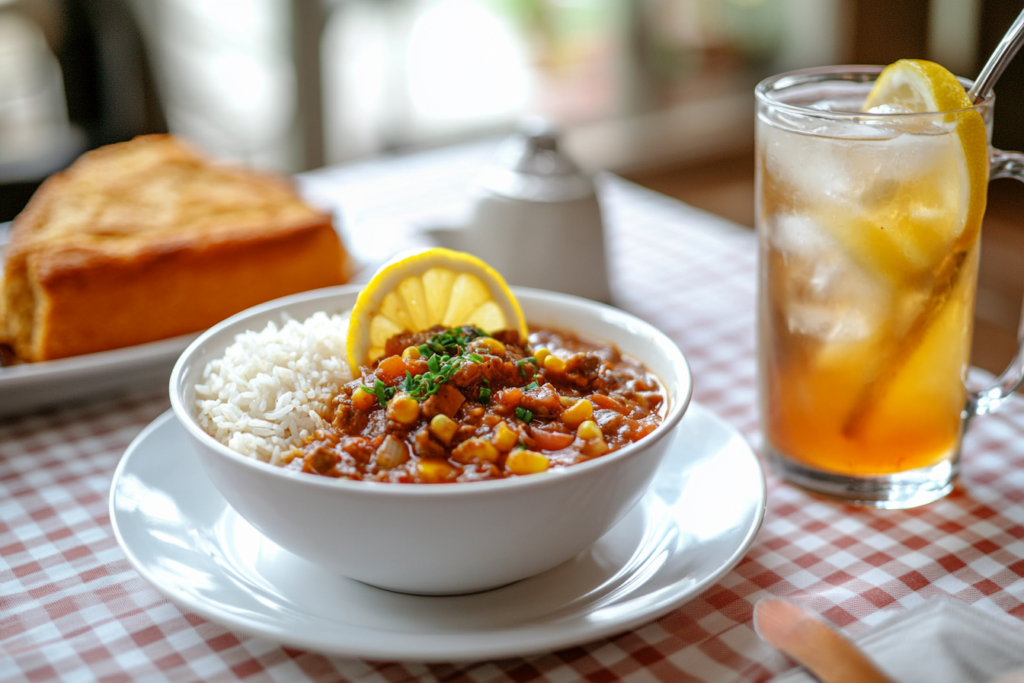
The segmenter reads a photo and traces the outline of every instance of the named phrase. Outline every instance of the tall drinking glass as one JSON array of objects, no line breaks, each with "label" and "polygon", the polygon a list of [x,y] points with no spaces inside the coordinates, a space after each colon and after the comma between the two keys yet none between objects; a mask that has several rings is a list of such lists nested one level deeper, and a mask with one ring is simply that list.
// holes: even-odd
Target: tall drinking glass
[{"label": "tall drinking glass", "polygon": [[969,364],[981,221],[988,177],[1024,179],[1024,156],[991,150],[988,168],[972,168],[957,126],[973,116],[991,130],[993,98],[961,112],[867,114],[859,111],[881,67],[821,67],[774,76],[757,85],[757,227],[759,234],[759,396],[765,448],[773,467],[784,477],[809,489],[855,503],[887,508],[905,508],[928,503],[949,493],[957,473],[963,433],[969,418],[997,409],[1019,385],[1024,374],[1020,349],[1011,367],[986,391],[970,394],[964,386]]}]

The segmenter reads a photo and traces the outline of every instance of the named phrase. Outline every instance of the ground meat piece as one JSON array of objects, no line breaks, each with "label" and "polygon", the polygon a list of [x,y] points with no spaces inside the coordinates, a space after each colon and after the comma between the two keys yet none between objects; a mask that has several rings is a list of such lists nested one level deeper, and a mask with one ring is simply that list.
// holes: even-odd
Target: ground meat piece
[{"label": "ground meat piece", "polygon": [[613,439],[625,439],[631,441],[635,441],[637,432],[640,426],[638,421],[614,411],[602,409],[595,412],[594,418],[601,429],[606,438]]},{"label": "ground meat piece", "polygon": [[490,388],[506,385],[514,386],[527,384],[533,376],[534,365],[524,361],[522,374],[516,362],[508,361],[492,356],[484,356],[482,362],[478,363],[469,362],[463,363],[459,370],[452,376],[450,383],[465,390],[466,394],[471,397],[478,396],[479,388],[486,380]]},{"label": "ground meat piece", "polygon": [[319,446],[313,452],[306,456],[303,471],[328,476],[341,476],[333,469],[341,460],[340,454],[324,446]]},{"label": "ground meat piece", "polygon": [[423,402],[422,407],[422,414],[429,419],[439,414],[443,414],[450,418],[454,417],[466,399],[464,395],[457,389],[449,384],[443,384],[439,388],[436,394],[432,395]]},{"label": "ground meat piece", "polygon": [[370,413],[366,426],[362,431],[362,435],[372,439],[380,437],[386,436],[388,429],[388,422],[386,411],[382,410],[375,410]]},{"label": "ground meat piece", "polygon": [[456,371],[449,381],[454,386],[463,388],[468,387],[473,384],[480,383],[481,379],[485,378],[483,372],[483,363],[479,363],[466,362]]},{"label": "ground meat piece", "polygon": [[340,444],[342,450],[349,455],[356,461],[365,464],[369,463],[373,455],[375,450],[369,440],[363,437],[345,437]]},{"label": "ground meat piece", "polygon": [[366,428],[369,418],[369,414],[355,408],[352,404],[350,399],[346,397],[340,397],[336,405],[334,419],[331,425],[337,430],[346,434],[357,434],[361,432]]},{"label": "ground meat piece", "polygon": [[519,406],[530,411],[537,417],[546,418],[551,418],[556,416],[561,412],[562,408],[559,396],[551,385],[545,384],[524,393]]},{"label": "ground meat piece", "polygon": [[429,339],[439,333],[445,331],[444,327],[437,325],[427,330],[418,332],[404,332],[391,338],[386,342],[385,347],[384,357],[399,355],[409,346],[419,346],[425,343]]},{"label": "ground meat piece", "polygon": [[511,364],[514,375],[508,382],[510,384],[525,386],[533,381],[538,373],[538,368],[531,362],[524,360],[519,360]]},{"label": "ground meat piece", "polygon": [[566,381],[580,388],[586,388],[597,378],[601,365],[601,359],[596,354],[590,353],[576,353],[566,361],[566,367],[564,372]]},{"label": "ground meat piece", "polygon": [[645,409],[646,414],[639,417],[644,417],[648,414],[656,412],[663,402],[664,398],[661,394],[655,391],[645,391],[636,393],[634,399]]},{"label": "ground meat piece", "polygon": [[506,345],[506,346],[513,345],[522,349],[528,346],[528,342],[519,334],[518,330],[509,329],[496,332],[491,335],[492,337]]},{"label": "ground meat piece", "polygon": [[414,440],[416,455],[422,458],[438,458],[443,459],[447,456],[445,447],[430,434],[428,426],[424,425],[415,434]]},{"label": "ground meat piece", "polygon": [[536,366],[526,360],[514,361],[510,361],[503,362],[500,368],[498,368],[493,381],[497,381],[499,384],[515,386],[528,384],[533,380],[536,373]]},{"label": "ground meat piece", "polygon": [[617,434],[623,427],[626,418],[618,412],[608,409],[599,409],[594,412],[593,418],[604,434]]}]

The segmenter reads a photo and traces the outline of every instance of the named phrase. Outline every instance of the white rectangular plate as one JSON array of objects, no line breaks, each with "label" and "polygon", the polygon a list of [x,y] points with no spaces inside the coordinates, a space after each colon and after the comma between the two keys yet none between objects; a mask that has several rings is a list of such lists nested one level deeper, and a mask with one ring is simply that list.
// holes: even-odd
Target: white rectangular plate
[{"label": "white rectangular plate", "polygon": [[[0,418],[25,413],[50,405],[68,402],[103,393],[166,386],[172,368],[179,355],[198,334],[192,334],[137,346],[46,362],[20,364],[0,368]],[[0,222],[0,252],[6,243],[10,224]]]}]

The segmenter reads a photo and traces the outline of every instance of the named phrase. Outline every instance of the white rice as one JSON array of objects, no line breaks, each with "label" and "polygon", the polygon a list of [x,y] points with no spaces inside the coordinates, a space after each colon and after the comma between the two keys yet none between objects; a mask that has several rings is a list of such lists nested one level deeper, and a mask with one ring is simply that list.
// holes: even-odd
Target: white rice
[{"label": "white rice", "polygon": [[281,327],[271,321],[262,331],[247,331],[236,336],[235,342],[226,349],[223,358],[211,361],[204,370],[202,383],[195,387],[199,424],[211,435],[230,448],[242,454],[275,464],[281,464],[282,455],[303,444],[305,438],[324,426],[331,400],[352,377],[345,353],[348,317],[317,312],[302,323],[290,319]]}]

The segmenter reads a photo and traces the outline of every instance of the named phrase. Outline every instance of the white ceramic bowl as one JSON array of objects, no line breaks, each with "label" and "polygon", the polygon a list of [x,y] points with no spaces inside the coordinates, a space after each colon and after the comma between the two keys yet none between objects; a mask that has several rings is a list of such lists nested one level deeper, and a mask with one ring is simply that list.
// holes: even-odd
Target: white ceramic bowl
[{"label": "white ceramic bowl", "polygon": [[385,589],[418,594],[453,594],[474,592],[504,585],[551,569],[589,546],[621,519],[643,496],[669,446],[690,399],[692,383],[688,365],[678,347],[656,328],[620,310],[575,297],[529,289],[514,290],[529,322],[534,326],[566,330],[616,344],[620,350],[640,360],[665,383],[669,407],[663,423],[652,434],[614,453],[560,470],[504,480],[436,485],[376,483],[321,477],[278,468],[232,451],[208,435],[197,423],[194,390],[208,361],[220,357],[239,332],[262,329],[269,320],[281,322],[283,313],[301,321],[316,311],[345,312],[353,305],[359,288],[348,286],[298,294],[249,309],[215,326],[194,341],[178,360],[169,382],[172,406],[213,483],[239,514],[275,543],[308,561],[331,568],[345,576]]}]

